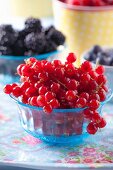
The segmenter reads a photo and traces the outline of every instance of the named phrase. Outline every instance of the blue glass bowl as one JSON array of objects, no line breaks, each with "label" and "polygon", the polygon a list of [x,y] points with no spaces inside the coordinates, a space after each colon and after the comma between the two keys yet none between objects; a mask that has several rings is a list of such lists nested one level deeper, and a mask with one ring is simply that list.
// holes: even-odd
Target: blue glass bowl
[{"label": "blue glass bowl", "polygon": [[[11,94],[11,98],[17,103],[19,110],[19,115],[21,124],[25,131],[29,133],[31,135],[44,141],[54,144],[62,144],[75,143],[82,140],[83,139],[89,135],[86,131],[87,123],[88,125],[88,120],[85,120],[84,117],[84,111],[86,108],[63,109],[54,109],[50,115],[48,115],[44,112],[42,108],[28,105],[21,102],[18,99],[14,98]],[[100,114],[104,105],[112,98],[113,94],[110,93],[105,101],[101,103],[99,110],[98,110]]]},{"label": "blue glass bowl", "polygon": [[[19,77],[16,73],[16,69],[19,64],[24,63],[24,60],[30,57],[26,56],[0,56],[0,84],[7,84],[15,82],[19,82]],[[60,55],[63,51],[64,47],[62,46],[57,50],[49,53],[43,54],[42,54],[35,56],[33,56],[39,60],[45,60],[43,59],[50,61],[54,60],[54,59],[59,57],[60,59]]]}]

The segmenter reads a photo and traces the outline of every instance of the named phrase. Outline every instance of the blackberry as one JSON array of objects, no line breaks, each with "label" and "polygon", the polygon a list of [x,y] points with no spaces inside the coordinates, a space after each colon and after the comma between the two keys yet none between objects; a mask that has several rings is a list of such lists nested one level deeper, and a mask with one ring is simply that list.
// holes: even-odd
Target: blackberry
[{"label": "blackberry", "polygon": [[62,45],[63,45],[65,41],[65,36],[59,31],[53,28],[52,30],[51,28],[47,35],[47,38],[51,39],[55,44],[56,42],[56,45],[59,45],[57,46]]},{"label": "blackberry", "polygon": [[0,55],[12,55],[13,54],[11,48],[9,47],[4,46],[0,46]]},{"label": "blackberry", "polygon": [[105,52],[100,52],[102,53],[98,53],[97,57],[99,58],[99,64],[104,65],[105,65],[109,66],[112,60],[111,56],[107,53]]},{"label": "blackberry", "polygon": [[91,50],[92,53],[97,54],[100,52],[102,52],[102,48],[98,45],[97,45],[93,46],[93,48]]},{"label": "blackberry", "polygon": [[[0,29],[0,45],[5,46],[10,46],[14,44],[17,38],[17,33],[13,31],[13,32],[6,27],[5,28],[5,29]],[[6,29],[6,28],[7,28],[8,29]]]},{"label": "blackberry", "polygon": [[45,30],[45,35],[49,35],[48,34],[52,29],[56,29],[55,28],[54,26],[51,26],[46,29]]},{"label": "blackberry", "polygon": [[18,37],[21,39],[25,39],[26,35],[28,35],[28,34],[25,29],[18,31]]},{"label": "blackberry", "polygon": [[25,30],[27,33],[36,32],[40,33],[42,31],[42,27],[41,22],[39,19],[30,17],[31,18],[28,18],[25,22]]},{"label": "blackberry", "polygon": [[25,39],[25,44],[27,49],[30,50],[31,50],[39,54],[42,53],[43,53],[44,48],[46,43],[46,41],[45,37],[43,33],[40,34],[36,33],[31,33],[27,35]]},{"label": "blackberry", "polygon": [[113,58],[113,48],[110,48],[108,49],[103,50],[112,58]]},{"label": "blackberry", "polygon": [[3,31],[13,33],[15,32],[12,26],[13,25],[0,25],[0,31]]},{"label": "blackberry", "polygon": [[24,40],[20,39],[17,39],[17,40],[13,46],[12,45],[13,55],[16,56],[24,56],[24,54],[26,50],[25,46],[24,45]]},{"label": "blackberry", "polygon": [[89,61],[94,61],[95,63],[97,56],[95,53],[90,52],[86,55],[88,56],[85,56],[85,59]]},{"label": "blackberry", "polygon": [[46,42],[45,47],[43,53],[46,53],[54,51],[57,49],[57,45],[52,41],[49,39],[47,39]]}]

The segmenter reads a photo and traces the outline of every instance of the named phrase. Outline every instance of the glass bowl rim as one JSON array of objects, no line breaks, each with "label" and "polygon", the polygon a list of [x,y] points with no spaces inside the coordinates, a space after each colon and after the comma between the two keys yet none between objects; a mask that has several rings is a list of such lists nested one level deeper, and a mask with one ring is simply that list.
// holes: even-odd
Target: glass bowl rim
[{"label": "glass bowl rim", "polygon": [[[89,53],[91,48],[85,51],[81,54],[81,59],[82,57],[83,61],[90,61],[86,59],[85,56]],[[109,69],[113,70],[113,66],[101,65],[104,67],[106,68],[104,69]],[[101,47],[105,49],[112,48],[113,48],[113,46],[108,46],[110,47],[104,46]],[[95,65],[97,65],[91,61],[90,62]]]},{"label": "glass bowl rim", "polygon": [[79,6],[68,4],[64,2],[60,1],[62,0],[53,0],[53,4],[54,2],[55,1],[57,3],[59,3],[57,4],[67,9],[73,10],[84,11],[98,12],[101,11],[99,12],[104,11],[112,11],[113,9],[113,5],[101,6]]},{"label": "glass bowl rim", "polygon": [[[28,104],[25,104],[20,101],[15,97],[13,95],[9,95],[17,104],[22,106],[36,110],[43,110],[43,108],[42,107],[32,106]],[[53,109],[52,113],[53,112],[60,112],[64,113],[67,112],[65,113],[70,112],[77,112],[82,111],[88,108],[89,107],[85,107],[83,108],[78,108],[64,109]],[[105,104],[110,101],[113,96],[113,92],[110,91],[108,94],[108,96],[106,100],[102,102],[100,102],[100,107],[98,108],[100,108]]]},{"label": "glass bowl rim", "polygon": [[20,56],[6,55],[0,55],[0,59],[13,60],[22,60],[27,59],[31,57],[35,57],[35,58],[40,60],[43,59],[48,59],[46,58],[53,56],[51,55],[55,55],[61,53],[66,47],[66,45],[63,45],[59,46],[57,50],[50,52],[42,54],[31,56]]}]

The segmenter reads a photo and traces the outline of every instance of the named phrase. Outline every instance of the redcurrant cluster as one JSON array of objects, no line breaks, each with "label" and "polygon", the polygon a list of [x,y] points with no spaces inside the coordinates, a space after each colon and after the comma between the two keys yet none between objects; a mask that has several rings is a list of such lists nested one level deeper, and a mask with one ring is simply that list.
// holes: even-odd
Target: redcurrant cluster
[{"label": "redcurrant cluster", "polygon": [[[4,92],[7,94],[11,94],[16,97],[20,97],[22,102],[33,106],[42,107],[44,111],[47,115],[51,115],[52,110],[56,108],[64,109],[79,108],[86,108],[84,111],[84,117],[88,119],[90,123],[88,124],[87,129],[88,133],[95,134],[99,128],[105,127],[106,121],[99,115],[98,110],[100,103],[106,99],[106,94],[108,90],[106,86],[106,78],[104,75],[104,66],[99,66],[95,69],[93,69],[91,63],[88,61],[84,61],[79,68],[75,67],[73,63],[76,61],[76,57],[73,53],[69,53],[67,57],[66,61],[63,65],[60,60],[55,60],[51,62],[44,60],[40,61],[35,58],[30,58],[25,61],[25,64],[22,64],[17,67],[17,72],[20,76],[21,85],[16,83],[9,85],[4,86]],[[65,119],[68,120],[69,117]]]},{"label": "redcurrant cluster", "polygon": [[65,2],[72,5],[85,6],[102,6],[113,5],[113,0],[65,0]]}]

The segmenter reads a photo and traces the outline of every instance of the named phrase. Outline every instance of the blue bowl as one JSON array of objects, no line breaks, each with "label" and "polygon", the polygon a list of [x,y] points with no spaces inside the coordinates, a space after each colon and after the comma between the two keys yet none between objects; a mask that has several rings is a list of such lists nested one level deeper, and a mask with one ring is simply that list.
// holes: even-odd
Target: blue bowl
[{"label": "blue bowl", "polygon": [[[90,135],[86,132],[86,129],[88,122],[89,121],[84,118],[84,111],[86,108],[63,109],[54,109],[50,115],[48,115],[44,112],[42,108],[28,105],[23,103],[11,95],[9,96],[17,103],[19,110],[19,115],[21,124],[25,131],[29,133],[31,135],[44,141],[48,142],[52,144],[67,144],[72,143],[77,144],[75,143],[81,141],[86,137]],[[102,109],[105,104],[113,97],[113,93],[109,93],[106,100],[103,102],[101,102],[100,107],[98,110],[101,115],[102,113]]]},{"label": "blue bowl", "polygon": [[[24,63],[24,60],[30,57],[26,56],[0,56],[0,84],[6,84],[15,82],[19,82],[19,77],[16,73],[16,69],[19,64]],[[35,56],[33,56],[39,60],[46,60],[51,61],[57,58],[60,58],[60,55],[63,51],[64,47],[62,45],[62,47],[55,51],[44,54],[42,54]]]}]

